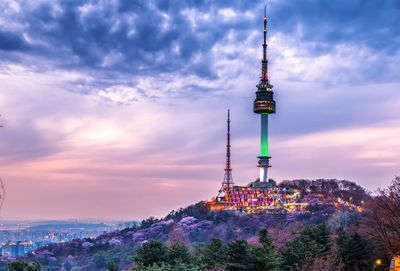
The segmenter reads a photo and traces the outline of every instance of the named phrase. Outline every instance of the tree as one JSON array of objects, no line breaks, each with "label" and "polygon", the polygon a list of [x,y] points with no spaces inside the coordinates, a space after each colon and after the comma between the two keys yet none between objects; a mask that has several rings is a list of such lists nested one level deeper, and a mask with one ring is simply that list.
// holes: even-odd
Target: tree
[{"label": "tree", "polygon": [[154,240],[149,242],[142,245],[137,251],[137,253],[134,259],[137,264],[142,267],[147,267],[163,263],[168,259],[168,250],[166,246],[160,242]]},{"label": "tree", "polygon": [[226,250],[226,248],[220,239],[214,238],[213,238],[210,243],[206,246],[202,252],[202,260],[204,267],[208,270],[212,270],[217,268],[222,267],[226,264],[227,258],[225,248]]},{"label": "tree", "polygon": [[40,264],[36,262],[32,262],[28,263],[24,261],[20,260],[18,260],[10,264],[9,265],[9,270],[12,271],[40,271],[42,270]]},{"label": "tree", "polygon": [[104,251],[100,251],[100,252],[95,253],[92,258],[92,262],[94,263],[96,267],[100,268],[105,266],[106,264],[105,256],[105,252]]},{"label": "tree", "polygon": [[118,271],[118,267],[116,263],[112,262],[110,263],[109,263],[107,267],[108,267],[108,271]]},{"label": "tree", "polygon": [[391,258],[392,256],[400,254],[400,217],[399,213],[400,207],[400,176],[397,176],[392,182],[390,186],[386,189],[379,191],[379,196],[375,197],[370,203],[367,209],[367,213],[366,226],[368,234],[373,237],[378,244],[384,249],[388,257]]},{"label": "tree", "polygon": [[138,266],[135,270],[147,271],[151,270],[152,271],[160,270],[161,271],[167,270],[176,271],[180,270],[185,271],[195,271],[199,270],[196,259],[183,244],[177,243],[172,244],[168,249],[165,245],[158,241],[150,241],[137,250],[137,254],[134,259]]},{"label": "tree", "polygon": [[252,248],[251,252],[254,256],[254,265],[256,269],[261,270],[268,271],[279,270],[280,264],[280,258],[274,248],[272,244],[272,238],[268,235],[268,231],[266,229],[262,229],[259,233],[259,242],[261,245],[261,247]]},{"label": "tree", "polygon": [[238,240],[230,243],[227,248],[227,256],[228,256],[226,268],[227,271],[246,271],[253,270],[252,261],[251,259],[250,248],[246,240]]},{"label": "tree", "polygon": [[361,236],[357,233],[351,235],[347,235],[341,231],[337,240],[338,249],[343,262],[345,266],[345,271],[362,270],[367,270],[371,266],[373,261],[371,258],[371,250],[369,245],[367,241],[361,238]]},{"label": "tree", "polygon": [[143,267],[136,269],[133,270],[138,271],[199,271],[201,270],[197,267],[194,267],[183,263],[179,263],[174,266],[169,265],[164,263],[163,263],[159,265],[155,265],[147,267]]},{"label": "tree", "polygon": [[159,221],[160,220],[153,217],[149,217],[149,218],[142,220],[140,224],[140,228],[147,228],[154,224],[155,223]]},{"label": "tree", "polygon": [[172,219],[176,221],[189,216],[202,220],[209,218],[209,220],[212,216],[207,202],[203,201],[202,201],[195,204],[189,206],[185,208],[181,208],[175,211],[176,210],[174,210],[167,215],[165,219]]},{"label": "tree", "polygon": [[167,263],[173,266],[177,265],[178,263],[189,264],[193,263],[194,260],[193,257],[188,250],[183,244],[177,243],[173,243],[168,249]]},{"label": "tree", "polygon": [[320,270],[327,271],[344,271],[344,265],[342,261],[336,246],[333,246],[328,254],[325,256],[314,258],[305,259],[304,263],[301,269],[301,271],[322,271]]},{"label": "tree", "polygon": [[329,235],[330,232],[328,227],[324,223],[313,227],[305,227],[296,238],[289,242],[283,252],[283,264],[284,270],[301,270],[305,262],[309,262],[319,257],[326,256],[330,249],[332,244]]}]

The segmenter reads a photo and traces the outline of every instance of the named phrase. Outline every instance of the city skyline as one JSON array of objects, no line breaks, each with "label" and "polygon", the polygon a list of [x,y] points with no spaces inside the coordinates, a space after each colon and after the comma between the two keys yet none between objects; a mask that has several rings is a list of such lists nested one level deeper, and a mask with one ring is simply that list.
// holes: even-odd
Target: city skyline
[{"label": "city skyline", "polygon": [[[263,2],[236,1],[215,3],[211,1],[168,3],[161,1],[132,2],[126,1],[65,3],[61,1],[23,2],[1,2],[0,55],[0,120],[4,127],[0,130],[0,177],[6,182],[7,198],[2,211],[3,218],[91,218],[136,219],[166,215],[169,211],[214,196],[224,176],[226,110],[230,108],[231,117],[233,178],[236,184],[246,184],[258,178],[257,159],[259,140],[259,121],[253,112],[251,101],[254,97],[260,74]],[[400,77],[396,64],[400,59],[400,5],[395,1],[336,1],[268,1],[267,9],[268,23],[269,65],[278,113],[270,118],[270,155],[274,158],[270,177],[276,180],[304,178],[334,178],[351,180],[371,190],[386,186],[399,173],[400,129]]]}]

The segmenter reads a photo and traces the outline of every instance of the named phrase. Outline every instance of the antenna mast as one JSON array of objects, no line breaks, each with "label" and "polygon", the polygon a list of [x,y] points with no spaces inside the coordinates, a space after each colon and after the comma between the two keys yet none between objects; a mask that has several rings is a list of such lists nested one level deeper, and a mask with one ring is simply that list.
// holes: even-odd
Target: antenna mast
[{"label": "antenna mast", "polygon": [[227,134],[226,155],[226,162],[224,172],[225,170],[224,179],[221,188],[217,197],[218,198],[222,195],[220,194],[225,194],[225,200],[230,197],[231,192],[234,184],[232,176],[231,159],[231,151],[230,130],[230,111],[228,108],[227,127]]}]

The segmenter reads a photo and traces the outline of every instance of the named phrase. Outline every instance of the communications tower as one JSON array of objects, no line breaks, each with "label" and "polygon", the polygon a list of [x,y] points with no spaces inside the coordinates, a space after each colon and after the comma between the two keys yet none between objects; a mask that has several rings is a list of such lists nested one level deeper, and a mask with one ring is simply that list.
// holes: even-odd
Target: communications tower
[{"label": "communications tower", "polygon": [[262,67],[260,81],[261,82],[257,85],[256,98],[254,101],[254,113],[261,115],[261,131],[260,154],[258,164],[259,169],[260,167],[260,182],[268,182],[269,178],[268,172],[270,165],[269,161],[271,157],[269,156],[268,139],[268,122],[269,114],[272,114],[276,112],[275,102],[273,98],[273,93],[272,89],[273,87],[270,83],[268,71],[267,46],[266,38],[267,36],[267,27],[266,6],[264,12],[264,29],[263,36],[264,34],[263,51],[263,57],[261,61]]},{"label": "communications tower", "polygon": [[[220,189],[218,194],[217,199],[222,199],[223,197],[225,201],[230,201],[232,189],[234,184],[232,176],[231,159],[231,154],[230,133],[230,110],[228,110],[227,125],[227,134],[226,155],[226,161],[224,178],[222,184],[221,189]],[[220,196],[225,195],[222,197]]]}]

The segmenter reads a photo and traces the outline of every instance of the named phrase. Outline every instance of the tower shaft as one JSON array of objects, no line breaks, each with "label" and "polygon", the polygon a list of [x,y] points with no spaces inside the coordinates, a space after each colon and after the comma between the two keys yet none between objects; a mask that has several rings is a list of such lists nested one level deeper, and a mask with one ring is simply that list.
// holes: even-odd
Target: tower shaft
[{"label": "tower shaft", "polygon": [[268,118],[269,118],[268,114],[261,114],[261,133],[260,152],[260,156],[267,156],[269,155],[268,136]]},{"label": "tower shaft", "polygon": [[258,166],[260,169],[260,181],[263,182],[267,182],[269,179],[269,166],[270,168],[269,159],[270,159],[269,155],[268,134],[268,121],[269,117],[268,114],[261,114],[261,126],[260,155],[259,159]]}]

